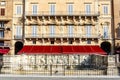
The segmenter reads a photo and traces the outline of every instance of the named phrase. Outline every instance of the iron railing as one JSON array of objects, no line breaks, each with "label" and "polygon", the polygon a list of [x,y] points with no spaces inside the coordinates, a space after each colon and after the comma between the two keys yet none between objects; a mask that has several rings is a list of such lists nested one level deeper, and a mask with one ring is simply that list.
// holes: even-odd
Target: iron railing
[{"label": "iron railing", "polygon": [[106,39],[110,39],[110,35],[109,34],[105,36],[102,36],[98,34],[92,33],[90,35],[78,33],[70,33],[72,34],[68,33],[46,33],[40,34],[42,33],[37,33],[36,35],[32,35],[32,33],[27,33],[29,34],[25,34],[25,38],[97,38]]},{"label": "iron railing", "polygon": [[89,35],[77,33],[70,33],[72,34],[68,33],[48,33],[40,34],[32,35],[32,33],[27,33],[29,34],[25,34],[25,38],[67,38],[65,37],[72,38],[99,38],[98,34],[93,34]]},{"label": "iron railing", "polygon": [[22,39],[22,35],[14,35],[14,39]]},{"label": "iron railing", "polygon": [[[7,74],[24,74],[28,75],[26,74],[41,75],[48,76],[57,75],[68,76],[72,76],[89,75],[107,75],[107,58],[106,56],[102,56],[88,55],[85,57],[86,56],[81,57],[83,56],[80,57],[80,55],[30,55],[26,56],[22,55],[17,55],[13,56],[4,56],[3,59],[4,65],[2,69],[2,73]],[[74,59],[78,60],[78,63],[74,64],[75,63],[70,63],[70,58],[72,61],[72,56],[73,56]],[[54,63],[55,59],[58,60],[59,60],[59,59],[63,61],[63,63]],[[50,60],[54,60],[53,63],[48,62],[48,61],[52,61]],[[65,59],[67,62],[66,64],[64,61]],[[44,57],[45,58],[44,60],[46,61],[43,61],[43,59]],[[61,57],[63,56],[63,58]],[[27,63],[26,61],[27,59]]]},{"label": "iron railing", "polygon": [[71,13],[70,13],[66,11],[57,11],[53,13],[52,13],[49,11],[37,11],[33,13],[32,11],[26,11],[26,16],[48,16],[46,15],[51,16],[57,16],[61,15],[62,16],[69,15],[73,16],[74,15],[79,16],[77,15],[86,16],[98,16],[99,14],[99,12],[92,11],[89,13],[84,12],[86,11],[75,11]]}]

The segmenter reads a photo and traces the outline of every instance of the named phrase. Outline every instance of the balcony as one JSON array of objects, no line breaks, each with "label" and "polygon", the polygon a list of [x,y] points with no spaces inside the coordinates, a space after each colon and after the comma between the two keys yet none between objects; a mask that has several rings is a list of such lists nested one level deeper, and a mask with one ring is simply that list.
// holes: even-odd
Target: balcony
[{"label": "balcony", "polygon": [[0,47],[10,47],[12,45],[9,43],[0,43]]},{"label": "balcony", "polygon": [[108,34],[106,35],[102,35],[100,38],[104,40],[106,40],[107,38],[107,40],[112,38],[110,36],[112,35]]},{"label": "balcony", "polygon": [[6,37],[0,36],[0,40],[6,41],[10,41],[12,39],[10,37]]},{"label": "balcony", "polygon": [[32,32],[31,34],[27,34],[26,33],[25,38],[42,38],[42,35],[36,34],[37,35],[32,35]]},{"label": "balcony", "polygon": [[70,34],[68,33],[57,33],[53,34],[49,33],[41,34],[32,35],[32,33],[28,33],[30,34],[26,34],[25,37],[26,38],[99,38],[98,34],[93,34],[89,35],[89,36],[85,34],[75,33]]},{"label": "balcony", "polygon": [[14,39],[22,39],[22,35],[14,35]]},{"label": "balcony", "polygon": [[13,19],[8,16],[0,16],[0,21],[11,21],[9,20]]},{"label": "balcony", "polygon": [[4,26],[0,26],[0,30],[5,30],[5,27]]},{"label": "balcony", "polygon": [[48,11],[38,11],[38,12],[33,14],[32,11],[26,11],[26,16],[37,16],[35,17],[40,16],[99,16],[99,12],[95,12],[91,11],[91,13],[87,13],[83,11],[75,11],[71,14],[67,12],[63,11],[57,11],[53,14],[52,14]]}]

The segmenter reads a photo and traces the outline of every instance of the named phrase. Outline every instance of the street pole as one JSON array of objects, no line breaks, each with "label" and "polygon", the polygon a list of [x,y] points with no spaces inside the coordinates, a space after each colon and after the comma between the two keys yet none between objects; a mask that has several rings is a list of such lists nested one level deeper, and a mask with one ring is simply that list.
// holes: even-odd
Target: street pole
[{"label": "street pole", "polygon": [[114,2],[115,1],[111,0],[111,17],[112,15],[111,20],[111,38],[112,42],[111,47],[111,55],[113,55],[115,51],[115,36],[114,23]]},{"label": "street pole", "polygon": [[23,44],[24,46],[24,42],[25,32],[25,0],[22,0],[23,5],[23,9],[22,18],[22,38]]}]

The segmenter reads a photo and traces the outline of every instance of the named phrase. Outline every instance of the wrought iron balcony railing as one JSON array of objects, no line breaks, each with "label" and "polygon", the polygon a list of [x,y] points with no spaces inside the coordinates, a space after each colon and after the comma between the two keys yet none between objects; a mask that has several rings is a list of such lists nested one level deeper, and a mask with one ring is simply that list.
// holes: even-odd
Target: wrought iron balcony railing
[{"label": "wrought iron balcony railing", "polygon": [[14,35],[14,39],[22,39],[22,35]]},{"label": "wrought iron balcony railing", "polygon": [[8,16],[0,16],[0,21],[8,21],[12,19],[13,18],[11,18]]},{"label": "wrought iron balcony railing", "polygon": [[100,38],[98,34],[92,34],[90,35],[77,33],[48,33],[40,34],[32,35],[32,33],[28,33],[30,34],[25,34],[25,38]]},{"label": "wrought iron balcony railing", "polygon": [[89,13],[84,12],[86,11],[75,11],[71,13],[70,13],[66,11],[57,11],[53,13],[52,13],[49,11],[37,11],[34,13],[31,11],[26,11],[26,16],[63,16],[67,15],[76,16],[74,15],[78,16],[82,15],[80,16],[99,16],[99,12],[92,11]]},{"label": "wrought iron balcony railing", "polygon": [[0,43],[0,47],[10,47],[11,45],[12,44],[6,43]]}]

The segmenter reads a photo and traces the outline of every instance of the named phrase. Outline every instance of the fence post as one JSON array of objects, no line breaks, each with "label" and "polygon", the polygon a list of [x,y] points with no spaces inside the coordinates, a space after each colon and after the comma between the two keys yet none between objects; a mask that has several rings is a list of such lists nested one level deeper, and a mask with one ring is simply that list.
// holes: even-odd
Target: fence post
[{"label": "fence post", "polygon": [[52,76],[52,63],[50,66],[50,76]]},{"label": "fence post", "polygon": [[118,75],[119,71],[118,73],[118,69],[115,61],[116,57],[115,55],[108,55],[108,64],[107,71],[107,75]]},{"label": "fence post", "polygon": [[64,67],[64,77],[65,75],[65,66],[67,65],[63,65]]}]

